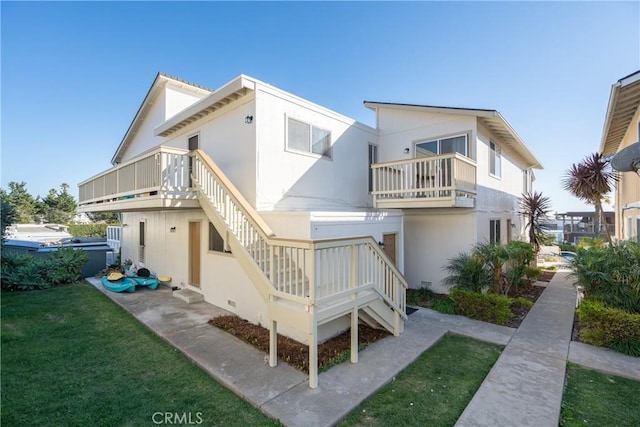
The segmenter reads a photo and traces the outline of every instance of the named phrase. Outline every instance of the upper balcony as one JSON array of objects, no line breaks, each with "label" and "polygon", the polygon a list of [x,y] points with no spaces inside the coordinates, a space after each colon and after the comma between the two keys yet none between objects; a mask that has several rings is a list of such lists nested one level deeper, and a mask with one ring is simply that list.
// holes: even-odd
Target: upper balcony
[{"label": "upper balcony", "polygon": [[133,159],[118,165],[79,184],[78,212],[104,212],[111,211],[120,212],[150,209],[189,208],[200,206],[191,188],[189,175],[190,165],[189,151],[160,146],[146,152]]},{"label": "upper balcony", "polygon": [[458,153],[448,153],[442,155],[372,164],[373,198],[375,208],[443,208],[458,207],[473,208],[477,189],[476,176],[476,165],[474,161]]}]

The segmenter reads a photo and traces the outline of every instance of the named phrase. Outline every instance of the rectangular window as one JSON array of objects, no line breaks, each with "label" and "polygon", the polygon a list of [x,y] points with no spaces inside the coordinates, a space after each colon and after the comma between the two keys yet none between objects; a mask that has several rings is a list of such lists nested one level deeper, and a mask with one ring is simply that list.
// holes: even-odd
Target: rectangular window
[{"label": "rectangular window", "polygon": [[368,147],[369,149],[369,170],[368,191],[371,192],[373,191],[373,170],[370,166],[378,162],[378,149],[377,145],[371,144],[370,143]]},{"label": "rectangular window", "polygon": [[146,261],[145,238],[146,221],[140,221],[139,224],[139,239],[138,258],[138,262],[144,264]]},{"label": "rectangular window", "polygon": [[490,237],[489,239],[490,243],[500,243],[501,241],[501,221],[499,220],[490,220]]},{"label": "rectangular window", "polygon": [[209,234],[208,249],[209,251],[224,252],[225,250],[224,244],[224,240],[210,221],[209,224]]},{"label": "rectangular window", "polygon": [[316,154],[327,157],[331,157],[331,132],[311,125],[307,123],[294,119],[288,117],[287,122],[287,148],[292,150]]},{"label": "rectangular window", "polygon": [[417,157],[426,157],[456,152],[469,158],[469,150],[468,146],[467,135],[459,135],[456,136],[432,140],[428,140],[416,143],[416,153]]},{"label": "rectangular window", "polygon": [[490,174],[497,177],[501,177],[501,151],[500,147],[496,145],[492,142],[490,142],[489,145],[490,150],[489,165]]}]

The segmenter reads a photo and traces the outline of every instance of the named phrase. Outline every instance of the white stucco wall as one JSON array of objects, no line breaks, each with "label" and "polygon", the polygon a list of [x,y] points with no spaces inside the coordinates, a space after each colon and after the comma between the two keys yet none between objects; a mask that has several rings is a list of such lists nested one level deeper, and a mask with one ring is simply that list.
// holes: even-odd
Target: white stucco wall
[{"label": "white stucco wall", "polygon": [[203,98],[208,95],[208,94],[203,91],[196,92],[188,91],[172,82],[168,82],[165,87],[165,103],[164,101],[165,112],[164,116],[166,120],[172,117]]},{"label": "white stucco wall", "polygon": [[[379,108],[377,120],[379,130],[378,147],[379,162],[383,162],[415,158],[415,143],[427,139],[451,136],[463,134],[468,134],[471,142],[475,138],[476,130],[476,118],[472,116],[466,116],[438,113],[431,113],[416,111]],[[470,158],[475,159],[475,152],[472,144],[470,143]],[[404,153],[405,148],[409,148],[409,154]]]},{"label": "white stucco wall", "polygon": [[[257,209],[262,210],[348,210],[371,206],[371,198],[368,192],[368,143],[375,141],[375,130],[315,104],[263,84],[256,85],[257,164]],[[313,154],[288,151],[286,138],[287,116],[331,132],[332,154],[330,159]]]},{"label": "white stucco wall", "polygon": [[405,213],[404,220],[405,239],[404,243],[405,255],[405,272],[410,288],[420,288],[425,283],[430,283],[430,289],[440,293],[447,292],[449,288],[442,284],[442,280],[447,276],[447,272],[442,268],[447,264],[448,260],[460,252],[467,251],[476,243],[477,227],[477,220],[476,213],[469,209],[432,209],[428,210],[409,210]]},{"label": "white stucco wall", "polygon": [[152,104],[136,133],[133,137],[129,145],[122,155],[122,162],[129,160],[150,149],[162,143],[163,138],[154,136],[154,128],[165,121],[165,99],[163,94],[159,93],[157,97],[154,99]]},{"label": "white stucco wall", "polygon": [[165,138],[154,136],[154,129],[171,117],[204,97],[205,93],[196,93],[184,88],[182,90],[171,82],[167,82],[164,88],[151,100],[152,104],[130,143],[123,156],[123,161],[126,161],[148,150],[161,144],[170,145]]}]

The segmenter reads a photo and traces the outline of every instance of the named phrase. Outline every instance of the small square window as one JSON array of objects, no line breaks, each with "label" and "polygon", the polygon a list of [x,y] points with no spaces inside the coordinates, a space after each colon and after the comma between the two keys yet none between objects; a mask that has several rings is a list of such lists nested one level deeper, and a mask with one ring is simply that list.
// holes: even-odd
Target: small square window
[{"label": "small square window", "polygon": [[209,235],[208,250],[218,252],[225,252],[224,241],[222,237],[211,222],[209,222]]}]

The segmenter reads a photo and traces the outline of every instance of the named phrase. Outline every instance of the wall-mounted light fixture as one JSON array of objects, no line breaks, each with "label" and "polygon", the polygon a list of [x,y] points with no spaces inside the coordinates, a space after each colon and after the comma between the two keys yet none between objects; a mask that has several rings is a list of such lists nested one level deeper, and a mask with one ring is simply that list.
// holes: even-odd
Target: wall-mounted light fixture
[{"label": "wall-mounted light fixture", "polygon": [[124,223],[123,222],[122,227],[128,227],[128,224]]},{"label": "wall-mounted light fixture", "polygon": [[409,154],[410,152],[410,148],[405,148],[404,151],[405,154]]},{"label": "wall-mounted light fixture", "polygon": [[515,223],[511,223],[511,227],[514,228],[516,228],[516,224]]},{"label": "wall-mounted light fixture", "polygon": [[251,124],[253,120],[253,116],[251,115],[247,115],[244,120],[245,124]]},{"label": "wall-mounted light fixture", "polygon": [[177,232],[176,231],[176,227],[174,226],[170,228],[170,232],[173,233]]}]

